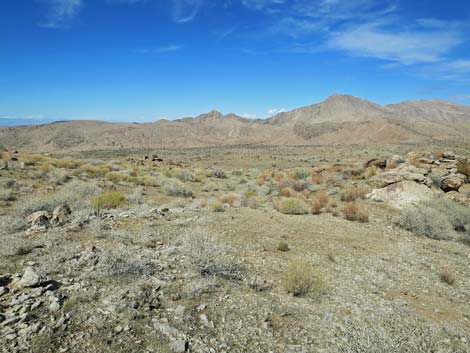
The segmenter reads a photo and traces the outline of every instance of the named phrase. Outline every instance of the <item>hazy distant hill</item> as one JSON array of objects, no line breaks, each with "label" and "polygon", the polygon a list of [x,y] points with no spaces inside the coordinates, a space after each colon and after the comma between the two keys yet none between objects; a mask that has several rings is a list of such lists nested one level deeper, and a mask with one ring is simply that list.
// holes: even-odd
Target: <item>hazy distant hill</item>
[{"label": "hazy distant hill", "polygon": [[163,120],[152,123],[109,123],[94,121],[57,122],[52,124],[10,127],[0,127],[0,142],[8,147],[22,150],[37,151],[84,150],[114,148],[148,148],[216,146],[234,144],[342,144],[365,143],[420,143],[435,140],[458,142],[468,140],[470,135],[470,107],[442,101],[415,101],[383,106],[362,99],[347,95],[334,95],[320,103],[278,114],[266,120],[251,120],[232,114],[224,115],[216,111],[212,111],[194,118],[185,118],[173,121]]}]

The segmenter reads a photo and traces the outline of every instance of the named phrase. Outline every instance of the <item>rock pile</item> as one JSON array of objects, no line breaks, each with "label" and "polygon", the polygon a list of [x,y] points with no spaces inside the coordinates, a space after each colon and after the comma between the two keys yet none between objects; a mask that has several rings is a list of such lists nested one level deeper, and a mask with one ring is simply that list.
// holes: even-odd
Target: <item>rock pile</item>
[{"label": "rock pile", "polygon": [[65,204],[58,206],[53,210],[52,215],[46,211],[38,211],[31,214],[26,218],[26,222],[29,228],[26,232],[28,234],[33,234],[43,232],[52,227],[62,226],[66,224],[69,220],[70,214],[71,216],[71,211],[68,205]]},{"label": "rock pile", "polygon": [[[467,197],[463,193],[459,195],[459,191],[463,191],[464,184],[468,181],[468,177],[459,172],[459,163],[468,164],[468,160],[451,152],[446,152],[438,157],[429,152],[409,152],[406,159],[402,159],[398,156],[394,156],[387,161],[388,169],[375,175],[369,179],[372,185],[376,187],[368,196],[372,200],[388,203],[394,207],[400,208],[412,204],[431,199],[434,192],[442,192],[447,193],[451,196],[465,202]],[[390,168],[391,165],[396,165],[395,169]]]},{"label": "rock pile", "polygon": [[68,319],[64,316],[49,325],[48,320],[44,320],[45,315],[47,318],[47,312],[51,313],[59,311],[62,305],[63,297],[58,290],[60,284],[45,277],[32,267],[26,267],[22,274],[8,275],[0,278],[0,337],[2,337],[2,348],[9,352],[29,351],[33,337],[45,333],[46,331],[55,329],[58,324],[62,328]]}]

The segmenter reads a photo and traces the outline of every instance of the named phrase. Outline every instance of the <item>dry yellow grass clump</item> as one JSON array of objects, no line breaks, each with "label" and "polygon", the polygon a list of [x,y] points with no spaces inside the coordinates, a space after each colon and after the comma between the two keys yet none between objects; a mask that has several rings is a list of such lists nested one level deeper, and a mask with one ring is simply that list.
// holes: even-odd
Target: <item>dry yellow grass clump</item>
[{"label": "dry yellow grass clump", "polygon": [[277,206],[278,207],[278,211],[284,214],[295,215],[303,215],[308,213],[309,212],[309,208],[306,202],[300,199],[294,198],[286,198],[281,200]]},{"label": "dry yellow grass clump", "polygon": [[284,275],[283,281],[284,287],[288,293],[290,293],[295,296],[303,296],[309,294],[314,297],[318,297],[324,289],[324,283],[322,278],[316,272],[312,264],[305,260],[297,260],[290,263]]},{"label": "dry yellow grass clump", "polygon": [[369,217],[367,213],[364,211],[359,209],[359,207],[353,202],[349,202],[343,207],[342,211],[345,218],[346,219],[352,221],[359,221],[364,223],[369,221]]},{"label": "dry yellow grass clump", "polygon": [[122,193],[118,192],[110,192],[97,196],[93,201],[93,207],[98,214],[103,210],[117,208],[125,205],[126,201],[125,197]]}]

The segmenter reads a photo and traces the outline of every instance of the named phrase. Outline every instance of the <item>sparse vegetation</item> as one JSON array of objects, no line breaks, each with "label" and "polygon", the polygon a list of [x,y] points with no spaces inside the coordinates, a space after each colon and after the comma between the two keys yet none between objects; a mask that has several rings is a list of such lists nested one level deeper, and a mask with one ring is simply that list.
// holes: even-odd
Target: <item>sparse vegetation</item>
[{"label": "sparse vegetation", "polygon": [[280,242],[279,243],[277,249],[278,251],[285,252],[290,250],[289,246],[287,242],[282,241]]},{"label": "sparse vegetation", "polygon": [[407,230],[421,236],[425,236],[434,239],[448,239],[452,237],[454,231],[447,217],[437,210],[431,207],[425,206],[420,207],[405,209],[402,216],[398,221],[398,224]]},{"label": "sparse vegetation", "polygon": [[365,189],[358,187],[354,186],[356,187],[350,187],[345,190],[341,193],[341,201],[347,202],[351,202],[364,197],[367,192]]},{"label": "sparse vegetation", "polygon": [[101,189],[93,183],[89,183],[77,181],[74,181],[63,186],[56,192],[52,194],[45,194],[39,193],[33,196],[23,198],[17,203],[16,207],[19,212],[24,215],[28,215],[34,212],[43,210],[45,211],[52,212],[54,208],[62,204],[66,204],[73,209],[80,209],[88,206],[90,198],[98,194]]},{"label": "sparse vegetation", "polygon": [[290,263],[284,274],[283,283],[287,292],[295,296],[304,296],[308,294],[314,297],[318,297],[324,289],[324,285],[323,281],[312,265],[308,261],[302,260],[297,260]]},{"label": "sparse vegetation", "polygon": [[453,285],[455,282],[456,278],[454,273],[448,269],[444,269],[441,273],[440,277],[442,281],[443,282],[449,285]]},{"label": "sparse vegetation", "polygon": [[352,221],[359,221],[365,223],[369,221],[369,217],[367,213],[359,208],[359,207],[356,203],[352,202],[349,202],[343,207],[342,212],[343,214],[345,219]]},{"label": "sparse vegetation", "polygon": [[126,196],[119,192],[109,192],[98,196],[93,200],[93,207],[95,211],[99,214],[104,210],[118,208],[124,206],[126,203]]},{"label": "sparse vegetation", "polygon": [[176,179],[168,179],[164,182],[163,187],[163,192],[170,196],[188,197],[192,197],[193,195],[193,191],[186,185],[180,181]]},{"label": "sparse vegetation", "polygon": [[286,198],[280,200],[278,208],[279,212],[290,215],[303,215],[308,213],[309,212],[309,208],[308,206],[303,200],[295,198]]}]

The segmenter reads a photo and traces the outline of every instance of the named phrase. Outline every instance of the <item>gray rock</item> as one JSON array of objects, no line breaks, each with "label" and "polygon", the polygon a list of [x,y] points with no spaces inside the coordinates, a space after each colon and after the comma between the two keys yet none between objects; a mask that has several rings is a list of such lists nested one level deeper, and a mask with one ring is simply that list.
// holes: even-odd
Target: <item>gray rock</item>
[{"label": "gray rock", "polygon": [[412,181],[404,181],[393,184],[381,189],[375,189],[369,194],[366,197],[374,201],[387,203],[389,205],[395,208],[400,209],[411,205],[415,205],[423,201],[428,201],[432,199],[434,195],[434,192],[426,186]]},{"label": "gray rock", "polygon": [[446,192],[459,190],[460,187],[464,184],[465,180],[465,176],[461,174],[451,174],[451,175],[444,177],[441,182],[441,189]]},{"label": "gray rock", "polygon": [[50,223],[49,222],[50,217],[48,212],[46,211],[38,211],[33,213],[27,217],[26,222],[32,227],[39,227],[46,226]]},{"label": "gray rock", "polygon": [[71,210],[67,204],[63,204],[55,208],[53,211],[52,217],[50,221],[53,226],[61,226],[66,224],[71,214]]},{"label": "gray rock", "polygon": [[44,278],[33,270],[31,267],[26,267],[23,274],[22,278],[18,281],[18,287],[22,288],[29,287],[34,287],[39,285],[43,282]]},{"label": "gray rock", "polygon": [[174,341],[171,347],[172,352],[177,353],[182,353],[186,352],[189,348],[188,342],[186,340],[182,339],[179,339]]}]

